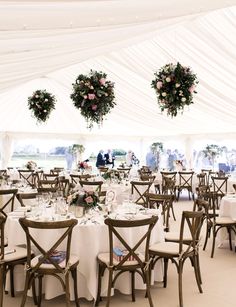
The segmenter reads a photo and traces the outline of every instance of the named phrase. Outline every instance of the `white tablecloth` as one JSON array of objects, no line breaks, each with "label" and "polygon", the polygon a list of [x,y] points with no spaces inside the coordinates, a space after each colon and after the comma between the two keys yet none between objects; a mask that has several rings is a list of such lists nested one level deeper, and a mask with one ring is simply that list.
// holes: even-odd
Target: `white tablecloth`
[{"label": "white tablecloth", "polygon": [[[108,231],[107,226],[103,223],[99,225],[90,223],[89,225],[77,224],[73,230],[72,243],[72,248],[71,253],[78,255],[80,260],[78,268],[78,296],[90,300],[96,297],[97,289],[97,254],[103,252],[108,252],[109,248],[108,235]],[[23,244],[26,242],[24,233],[19,223],[17,218],[9,217],[6,226],[6,234],[7,232],[9,246],[17,244]],[[62,290],[60,284],[49,276],[44,278],[45,298],[49,299],[62,294]],[[160,242],[164,241],[163,222],[161,216],[152,232],[151,243]],[[130,293],[130,277],[128,273],[122,277],[118,278],[116,286],[121,292],[126,294]],[[51,246],[50,244],[55,241],[54,235],[49,237],[46,230],[40,230],[37,234],[37,238],[38,242],[48,247]],[[128,240],[135,241],[141,236],[142,230],[129,228],[125,230],[125,236]],[[162,266],[158,265],[154,275],[154,280],[161,280],[162,276]],[[144,289],[144,287],[140,277],[138,275],[136,284],[136,288]],[[103,289],[102,294],[105,295],[107,286],[106,279],[104,277]],[[17,274],[17,278],[22,278],[23,271],[22,273]],[[71,289],[70,293],[73,293],[72,287]],[[21,285],[23,288],[23,284],[21,281]],[[71,286],[74,284],[71,281]]]}]

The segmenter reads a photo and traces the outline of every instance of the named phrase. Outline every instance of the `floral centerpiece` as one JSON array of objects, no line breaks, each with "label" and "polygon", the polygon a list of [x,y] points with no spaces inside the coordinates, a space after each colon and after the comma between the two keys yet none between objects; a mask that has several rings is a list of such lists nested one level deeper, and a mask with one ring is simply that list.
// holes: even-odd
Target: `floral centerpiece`
[{"label": "floral centerpiece", "polygon": [[71,94],[71,98],[73,101],[76,108],[80,109],[82,117],[84,116],[88,124],[88,128],[92,128],[94,123],[101,124],[105,115],[109,113],[116,104],[114,100],[115,97],[114,92],[114,83],[106,79],[107,75],[105,73],[91,70],[89,75],[80,74],[73,85],[73,93]]},{"label": "floral centerpiece", "polygon": [[99,205],[99,199],[98,194],[94,191],[75,191],[70,195],[69,195],[67,200],[69,205],[72,206],[80,206],[85,208],[85,210],[97,207],[100,209],[101,209]]},{"label": "floral centerpiece", "polygon": [[121,179],[120,172],[116,170],[111,169],[107,171],[101,176],[106,180],[109,179],[117,179],[119,182]]},{"label": "floral centerpiece", "polygon": [[85,161],[81,162],[79,162],[78,165],[79,170],[82,172],[86,169],[89,169],[90,168],[87,162]]},{"label": "floral centerpiece", "polygon": [[37,167],[37,163],[33,161],[28,161],[25,166],[28,170],[33,170]]},{"label": "floral centerpiece", "polygon": [[177,116],[179,110],[183,111],[184,107],[193,103],[193,93],[197,93],[195,90],[196,84],[198,83],[196,75],[192,73],[191,69],[188,67],[182,66],[179,62],[175,65],[171,63],[166,65],[159,70],[159,72],[154,73],[155,78],[151,83],[151,87],[155,89],[157,96],[159,105],[162,112],[166,110],[168,115],[173,117]]},{"label": "floral centerpiece", "polygon": [[218,157],[221,153],[222,155],[223,149],[223,148],[216,144],[209,144],[211,145],[207,145],[203,151],[202,151],[206,159],[207,157],[208,159],[212,164],[213,168],[214,168],[215,161],[216,157]]},{"label": "floral centerpiece", "polygon": [[37,90],[31,95],[33,96],[28,97],[28,105],[30,110],[32,110],[33,114],[39,122],[44,122],[48,119],[50,114],[53,109],[55,109],[55,100],[56,102],[55,96],[45,90]]}]

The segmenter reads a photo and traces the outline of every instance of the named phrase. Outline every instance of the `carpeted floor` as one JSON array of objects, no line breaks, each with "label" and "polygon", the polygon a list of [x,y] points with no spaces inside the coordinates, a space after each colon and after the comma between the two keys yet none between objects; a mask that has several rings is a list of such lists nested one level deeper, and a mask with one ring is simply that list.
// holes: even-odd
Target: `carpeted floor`
[{"label": "carpeted floor", "polygon": [[[185,266],[183,281],[184,305],[186,307],[236,307],[236,253],[229,250],[228,246],[221,248],[216,248],[214,259],[210,258],[211,241],[210,239],[206,251],[203,251],[201,246],[201,267],[203,282],[203,294],[199,293],[195,280],[193,270],[188,261]],[[168,286],[164,289],[161,283],[155,283],[151,290],[152,298],[153,296],[154,306],[159,307],[178,307],[178,298],[177,275],[175,266],[170,263],[168,273]],[[144,298],[144,291],[136,291],[136,302],[133,303],[130,296],[124,295],[116,292],[110,303],[112,307],[126,307],[130,306],[144,307],[149,306],[147,299]],[[179,222],[182,210],[191,210],[193,203],[182,198],[178,203],[174,203],[174,207]],[[11,298],[8,293],[4,298],[4,307],[20,306],[21,298],[21,293],[17,293],[16,298]],[[47,301],[43,301],[41,306],[50,307],[58,307],[65,306],[65,301],[63,296]],[[89,302],[81,298],[79,306],[92,306],[94,302]],[[178,222],[171,220],[171,231],[179,228]],[[28,297],[26,307],[34,306],[32,299]],[[99,306],[105,306],[106,300],[104,299]],[[72,306],[76,305],[72,302]]]}]

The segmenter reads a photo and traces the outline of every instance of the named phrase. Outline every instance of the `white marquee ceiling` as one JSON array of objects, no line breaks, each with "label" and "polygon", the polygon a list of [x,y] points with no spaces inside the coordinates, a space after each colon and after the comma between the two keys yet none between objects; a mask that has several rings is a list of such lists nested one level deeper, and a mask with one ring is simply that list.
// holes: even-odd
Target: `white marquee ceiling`
[{"label": "white marquee ceiling", "polygon": [[[72,135],[102,135],[147,136],[213,133],[236,133],[236,123],[234,115],[236,111],[236,6],[226,7],[236,3],[236,1],[199,1],[195,3],[186,0],[158,1],[130,1],[74,1],[67,3],[60,1],[34,3],[17,1],[10,3],[0,1],[0,133],[46,133]],[[79,73],[88,73],[90,69],[102,70],[107,73],[109,79],[115,82],[115,86],[117,106],[113,109],[101,129],[87,130],[85,122],[69,98],[72,88],[72,84]],[[199,83],[194,103],[183,114],[173,119],[161,114],[158,108],[154,91],[150,86],[154,71],[167,63],[178,61],[191,67],[198,77]],[[47,124],[36,125],[27,107],[27,98],[35,89],[45,89],[57,95],[57,104]]]}]

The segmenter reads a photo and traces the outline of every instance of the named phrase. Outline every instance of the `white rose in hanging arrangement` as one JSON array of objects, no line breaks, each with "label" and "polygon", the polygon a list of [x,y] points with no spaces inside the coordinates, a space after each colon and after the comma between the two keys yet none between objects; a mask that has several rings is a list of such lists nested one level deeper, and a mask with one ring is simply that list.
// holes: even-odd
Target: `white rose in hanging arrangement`
[{"label": "white rose in hanging arrangement", "polygon": [[107,80],[107,76],[105,73],[91,70],[89,75],[80,74],[73,85],[73,91],[70,97],[73,100],[74,106],[80,110],[81,114],[86,120],[89,128],[91,129],[95,123],[101,125],[105,115],[107,115],[116,104],[115,102],[114,87],[114,83]]},{"label": "white rose in hanging arrangement", "polygon": [[33,115],[37,120],[39,122],[45,122],[49,117],[52,110],[55,109],[55,103],[56,101],[55,96],[45,90],[37,90],[31,95],[33,96],[28,97],[28,106],[31,111],[32,111]]},{"label": "white rose in hanging arrangement", "polygon": [[[156,91],[159,106],[162,112],[167,111],[167,115],[173,117],[177,116],[179,109],[183,112],[184,106],[189,105],[193,103],[193,94],[197,93],[195,89],[198,82],[197,79],[197,75],[193,74],[190,68],[183,66],[179,62],[175,65],[172,63],[168,64],[161,68],[158,72],[154,73],[155,79],[151,83],[151,87]],[[165,97],[165,100],[162,98]]]}]

